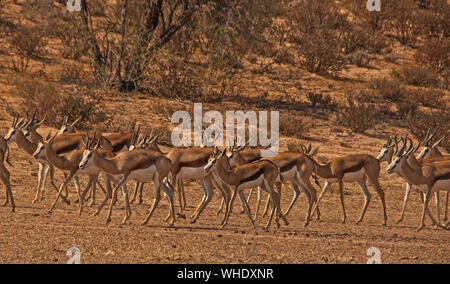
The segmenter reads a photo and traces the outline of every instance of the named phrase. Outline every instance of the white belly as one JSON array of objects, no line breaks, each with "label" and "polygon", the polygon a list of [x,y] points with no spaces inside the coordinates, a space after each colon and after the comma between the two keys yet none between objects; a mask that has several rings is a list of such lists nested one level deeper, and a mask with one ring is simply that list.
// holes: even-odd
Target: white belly
[{"label": "white belly", "polygon": [[88,168],[80,169],[78,170],[78,174],[87,175],[97,175],[99,173],[99,169],[95,167],[86,167]]},{"label": "white belly", "polygon": [[125,152],[123,151],[128,151],[129,150],[127,146],[128,145],[124,145],[120,150],[115,153]]},{"label": "white belly", "polygon": [[202,167],[195,167],[197,168],[191,167],[185,167],[181,168],[181,169],[178,176],[180,178],[194,178],[192,179],[203,178],[205,177],[209,174],[204,171],[204,166],[200,166]]},{"label": "white belly", "polygon": [[432,189],[434,191],[432,192],[439,191],[450,191],[450,179],[446,179],[444,180],[440,180],[435,183]]},{"label": "white belly", "polygon": [[155,165],[153,165],[149,167],[144,169],[137,170],[132,172],[127,179],[127,183],[130,180],[135,180],[139,182],[145,182],[151,180],[153,180],[156,170],[156,169]]},{"label": "white belly", "polygon": [[238,190],[240,190],[248,188],[252,188],[257,187],[263,184],[264,182],[264,174],[261,174],[257,179],[243,183],[242,184],[238,186]]},{"label": "white belly", "polygon": [[[364,170],[364,168],[363,168],[356,172],[349,172],[345,174],[344,173],[343,182],[354,182],[359,180],[362,179],[365,173]],[[330,183],[334,183],[338,182],[337,178],[330,178],[332,179],[327,179],[327,182]]]},{"label": "white belly", "polygon": [[100,169],[91,162],[86,165],[85,168],[81,169],[78,169],[78,174],[82,174],[91,175],[98,174],[100,171]]},{"label": "white belly", "polygon": [[293,167],[289,170],[281,173],[281,176],[284,182],[291,180],[294,178],[297,171],[297,166],[295,166]]}]

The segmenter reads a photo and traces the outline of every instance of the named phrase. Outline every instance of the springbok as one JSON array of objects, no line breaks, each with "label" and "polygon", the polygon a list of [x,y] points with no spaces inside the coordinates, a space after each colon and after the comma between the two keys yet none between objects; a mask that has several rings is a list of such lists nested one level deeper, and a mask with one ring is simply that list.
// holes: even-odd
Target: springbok
[{"label": "springbok", "polygon": [[[164,154],[160,149],[157,144],[156,142],[159,136],[160,135],[154,135],[152,130],[152,133],[148,136],[141,136],[137,133],[132,137],[129,149],[131,151],[135,149],[148,149],[156,151],[160,153]],[[137,195],[139,192],[139,204],[142,204],[143,200],[143,192],[144,184],[146,183],[136,183],[135,190],[133,196],[133,197],[130,202],[132,205],[136,200]]]},{"label": "springbok", "polygon": [[[57,154],[53,146],[54,141],[58,134],[57,133],[52,137],[50,132],[45,141],[43,140],[39,143],[34,154],[33,155],[36,160],[46,159],[55,167],[65,172],[66,176],[64,183],[60,186],[57,197],[48,212],[52,212],[62,192],[67,186],[68,183],[73,179],[75,180],[75,184],[79,198],[79,209],[78,213],[80,216],[83,208],[84,194],[91,186],[93,187],[92,191],[95,192],[95,186],[98,178],[99,170],[94,169],[80,170],[79,165],[83,156],[83,150],[77,149],[62,155]],[[80,185],[78,177],[79,174],[84,174],[89,175],[89,181],[85,190],[81,191]],[[109,182],[107,182],[108,192],[112,190],[109,189]]]},{"label": "springbok", "polygon": [[[33,143],[26,138],[21,128],[24,126],[23,119],[19,122],[18,117],[14,117],[11,127],[8,132],[4,139],[6,140],[8,144],[14,142],[22,149],[31,156],[33,155],[37,147],[37,143]],[[53,178],[54,174],[54,168],[46,159],[42,159],[38,161],[39,165],[38,184],[36,195],[32,202],[33,204],[39,199],[40,191],[42,183],[43,172],[46,164],[48,165],[50,173],[51,178],[50,182],[53,188],[58,192],[58,187],[56,186]],[[63,200],[68,204],[71,202],[65,197],[67,196],[62,196]],[[59,148],[60,151],[68,145],[63,145],[63,148]]]},{"label": "springbok", "polygon": [[396,152],[396,156],[387,169],[388,174],[398,173],[409,183],[416,186],[425,194],[421,219],[417,231],[419,231],[425,226],[424,222],[425,214],[428,214],[435,225],[445,229],[446,227],[442,226],[439,221],[438,223],[428,209],[428,204],[432,193],[440,191],[450,191],[450,161],[437,161],[424,165],[419,168],[412,168],[407,161],[408,156],[413,154],[417,148],[414,150],[412,142],[409,147],[405,150],[408,139],[402,140],[404,141],[401,149]]},{"label": "springbok", "polygon": [[[432,164],[435,162],[446,161],[450,161],[450,156],[440,156],[428,158],[416,158],[414,155],[418,149],[422,145],[419,142],[416,147],[412,148],[408,154],[406,159],[408,163],[412,168],[419,169],[424,166],[428,164]],[[438,220],[439,224],[441,222],[440,213],[440,202],[439,191],[436,191],[434,195],[435,196]],[[412,186],[407,183],[409,191],[406,192],[405,196],[404,207],[402,213],[402,218],[406,207],[406,203],[408,200],[409,194]],[[413,145],[412,140],[406,136],[405,141]],[[420,195],[423,203],[424,200],[424,195],[421,191]],[[445,206],[445,211],[447,211],[447,206]],[[398,220],[401,221],[402,219]],[[446,221],[446,219],[443,220]],[[448,191],[447,194],[448,196]]]},{"label": "springbok", "polygon": [[355,154],[332,159],[325,164],[321,164],[312,157],[309,158],[315,163],[315,173],[326,180],[325,184],[313,211],[313,215],[323,196],[332,183],[338,182],[339,187],[340,199],[343,212],[342,224],[346,222],[346,215],[344,202],[343,183],[357,182],[359,185],[365,197],[365,202],[359,218],[355,224],[359,224],[363,219],[371,199],[371,195],[367,188],[366,182],[368,178],[370,184],[374,187],[381,200],[383,208],[383,225],[386,226],[387,221],[387,217],[385,201],[385,195],[379,183],[380,164],[379,160],[372,156],[367,154]]},{"label": "springbok", "polygon": [[[308,207],[304,226],[309,224],[312,206],[315,204],[317,195],[316,191],[309,180],[314,170],[314,165],[312,161],[302,153],[294,151],[286,151],[288,152],[283,152],[273,157],[259,159],[262,160],[269,160],[276,164],[280,168],[281,180],[284,182],[290,182],[294,191],[294,196],[287,210],[283,215],[287,216],[300,194],[299,186],[307,197]],[[241,154],[243,147],[232,147],[227,155],[230,161],[231,167],[247,164]],[[258,193],[257,207],[255,215],[255,220],[257,219],[261,195],[261,186]],[[281,182],[276,182],[275,184],[281,197]],[[267,202],[265,212],[268,208],[268,204]]]},{"label": "springbok", "polygon": [[155,198],[147,216],[143,223],[146,224],[149,220],[160,200],[160,190],[162,189],[168,198],[170,205],[170,214],[171,220],[169,224],[173,225],[175,221],[175,213],[173,201],[173,192],[170,183],[166,182],[171,166],[171,161],[163,155],[154,151],[142,149],[130,151],[121,152],[112,158],[107,158],[98,153],[98,149],[100,144],[98,143],[91,149],[89,141],[83,153],[83,157],[79,165],[80,169],[84,169],[92,163],[97,167],[114,177],[120,177],[119,181],[114,188],[112,194],[111,202],[107,216],[106,223],[110,223],[111,219],[112,209],[114,204],[118,188],[122,187],[126,206],[125,215],[122,223],[126,223],[131,213],[126,185],[129,180],[135,180],[139,182],[144,182],[153,180],[155,184]]},{"label": "springbok", "polygon": [[171,181],[177,186],[180,208],[179,217],[186,218],[183,212],[186,206],[186,201],[184,193],[183,179],[194,179],[199,181],[204,192],[203,198],[201,202],[197,207],[195,211],[191,216],[191,222],[195,223],[198,219],[200,215],[212,199],[214,195],[214,183],[219,190],[223,198],[228,202],[230,194],[229,189],[219,181],[215,179],[208,173],[204,171],[204,168],[208,163],[209,158],[214,151],[214,148],[210,147],[194,147],[190,148],[179,148],[173,149],[166,154],[166,157],[172,161],[171,176]]},{"label": "springbok", "polygon": [[[233,168],[229,164],[229,158],[225,155],[226,149],[221,152],[216,148],[210,156],[207,165],[203,168],[206,173],[213,172],[222,182],[230,186],[234,189],[228,205],[223,223],[221,225],[222,229],[228,222],[234,199],[237,193],[245,201],[242,191],[245,189],[255,187],[262,187],[270,196],[273,205],[272,210],[265,228],[268,229],[271,223],[273,216],[277,210],[275,220],[278,228],[280,225],[278,219],[279,214],[287,226],[289,224],[285,217],[281,212],[280,205],[280,196],[274,189],[274,183],[281,180],[280,172],[278,166],[271,161],[265,160],[247,164]],[[250,210],[247,203],[245,202],[245,210],[253,226],[256,226],[250,215]],[[223,166],[228,164],[228,168]]]},{"label": "springbok", "polygon": [[9,202],[10,199],[11,203],[12,212],[15,212],[15,204],[11,188],[10,181],[10,174],[9,170],[5,167],[4,163],[6,160],[9,164],[8,155],[7,157],[8,146],[6,140],[2,137],[0,137],[0,179],[3,184],[4,184],[6,193],[5,197],[5,201],[2,205],[2,206],[6,206]]},{"label": "springbok", "polygon": [[72,133],[76,132],[75,125],[80,121],[82,117],[80,116],[73,122],[70,124],[68,123],[69,117],[70,116],[64,115],[63,122],[62,126],[61,126],[59,131],[58,134],[71,133]]},{"label": "springbok", "polygon": [[[437,130],[436,128],[434,132],[429,138],[427,131],[427,136],[424,141],[423,144],[424,147],[421,152],[418,156],[417,158],[445,158],[450,159],[450,155],[446,154],[443,154],[438,148],[439,144],[443,141],[445,137],[440,138],[440,139],[430,146],[430,143]],[[444,221],[448,221],[448,210],[449,192],[447,192],[446,195],[446,200],[444,210]]]},{"label": "springbok", "polygon": [[[228,152],[227,154],[230,158],[231,166],[241,165],[245,163],[249,163],[254,162],[262,158],[261,151],[262,149],[255,148],[251,148],[243,149],[246,147],[241,146],[239,146],[244,148],[240,148],[240,164],[239,164],[234,161],[235,159],[232,152]],[[255,217],[255,221],[256,219],[258,214],[261,197],[262,189],[260,188],[258,189],[257,204],[257,211]],[[251,188],[247,198],[246,202],[249,203],[252,195],[255,190],[254,188]],[[217,215],[221,212],[223,208],[225,203],[226,203],[224,199],[223,198],[219,209]],[[241,200],[241,208],[242,206],[241,212],[242,214],[245,210],[244,204]],[[268,200],[270,200],[270,197],[268,197]]]}]

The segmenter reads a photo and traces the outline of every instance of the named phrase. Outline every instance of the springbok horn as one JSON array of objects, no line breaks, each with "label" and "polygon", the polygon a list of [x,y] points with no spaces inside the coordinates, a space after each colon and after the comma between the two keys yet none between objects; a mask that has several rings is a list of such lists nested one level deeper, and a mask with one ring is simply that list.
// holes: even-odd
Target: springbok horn
[{"label": "springbok horn", "polygon": [[426,135],[423,141],[422,142],[423,145],[426,146],[427,141],[429,137],[431,131],[430,127],[427,131]]},{"label": "springbok horn", "polygon": [[437,147],[445,138],[445,136],[444,136],[441,138],[432,145],[433,148]]},{"label": "springbok horn", "polygon": [[22,118],[19,122],[16,127],[19,128],[21,128],[26,124],[27,120],[26,122],[24,118]]},{"label": "springbok horn", "polygon": [[399,148],[398,150],[398,146],[397,135],[395,136],[394,145],[394,155],[397,155]]},{"label": "springbok horn", "polygon": [[411,142],[410,143],[410,144],[405,152],[405,156],[408,156],[409,155],[411,150],[413,147],[413,141],[408,137],[406,137],[407,141]]},{"label": "springbok horn", "polygon": [[71,125],[71,127],[73,127],[81,120],[82,116],[79,116]]},{"label": "springbok horn", "polygon": [[13,118],[13,120],[11,126],[13,128],[15,128],[15,125],[17,116],[15,115]]},{"label": "springbok horn", "polygon": [[318,150],[319,150],[319,146],[317,147],[316,147],[310,155],[310,157],[312,157],[317,154]]},{"label": "springbok horn", "polygon": [[432,139],[433,139],[438,129],[439,128],[435,128],[435,129],[432,134],[429,138],[426,143],[427,143],[427,147],[429,143]]},{"label": "springbok horn", "polygon": [[397,156],[401,157],[404,150],[406,146],[407,141],[403,138],[401,138],[401,142],[403,143],[402,147],[398,150],[397,155]]}]

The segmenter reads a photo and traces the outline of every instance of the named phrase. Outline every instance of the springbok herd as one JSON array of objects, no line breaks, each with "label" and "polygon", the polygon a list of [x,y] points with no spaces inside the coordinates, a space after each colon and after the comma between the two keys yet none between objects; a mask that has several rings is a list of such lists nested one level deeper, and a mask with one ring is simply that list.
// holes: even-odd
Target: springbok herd
[{"label": "springbok herd", "polygon": [[[387,217],[384,192],[379,183],[380,164],[385,161],[390,164],[386,172],[399,174],[407,183],[402,213],[399,222],[403,220],[412,185],[417,186],[422,194],[423,210],[417,231],[424,227],[425,213],[431,218],[433,225],[447,230],[449,224],[441,223],[439,207],[439,191],[446,191],[444,223],[447,219],[448,195],[450,188],[450,156],[442,154],[437,148],[443,137],[431,144],[436,132],[428,131],[425,139],[415,146],[409,137],[388,139],[377,158],[367,154],[355,154],[332,159],[325,164],[319,163],[314,157],[318,149],[302,146],[299,151],[287,151],[270,158],[261,158],[261,149],[240,147],[230,147],[220,150],[216,147],[175,148],[164,154],[157,145],[158,135],[142,136],[139,127],[125,133],[101,134],[76,131],[75,126],[79,119],[70,124],[65,116],[61,129],[54,135],[49,134],[45,139],[36,131],[44,121],[35,118],[35,112],[30,118],[28,112],[24,118],[15,117],[6,136],[0,139],[0,178],[6,188],[5,207],[10,201],[13,213],[15,205],[10,183],[10,172],[4,165],[5,160],[9,165],[9,144],[15,142],[17,146],[36,159],[39,165],[37,189],[33,203],[43,199],[48,176],[52,187],[58,193],[48,212],[53,210],[60,198],[70,205],[68,183],[73,179],[78,195],[79,214],[83,213],[83,202],[90,199],[90,207],[95,205],[96,185],[100,187],[105,196],[95,214],[99,214],[107,201],[111,199],[106,223],[110,222],[113,207],[116,202],[118,188],[122,189],[125,205],[125,216],[122,222],[126,223],[131,214],[127,185],[128,181],[136,180],[136,187],[131,203],[135,201],[138,194],[141,203],[144,183],[152,180],[155,185],[155,197],[143,224],[148,222],[160,200],[161,189],[171,205],[166,220],[172,227],[176,217],[185,218],[186,199],[184,194],[183,179],[199,180],[204,193],[203,199],[191,217],[192,223],[196,222],[213,197],[216,187],[223,198],[218,214],[226,207],[221,227],[227,224],[236,194],[238,194],[243,210],[254,227],[257,220],[262,191],[268,192],[268,197],[263,216],[271,209],[265,229],[269,227],[274,216],[278,227],[280,218],[288,225],[286,218],[300,194],[300,188],[307,198],[308,205],[304,226],[308,225],[314,215],[320,218],[319,203],[332,183],[338,183],[343,214],[342,223],[346,220],[343,189],[343,183],[357,182],[366,199],[357,223],[362,221],[371,199],[366,180],[374,187],[383,204],[383,226],[387,221]],[[284,213],[280,207],[281,183],[290,183],[295,195]],[[258,193],[255,217],[251,215],[248,201],[255,188]],[[438,221],[434,217],[428,208],[429,200],[434,192],[436,200]],[[63,171],[65,179],[62,185],[56,186],[54,178],[55,167]],[[325,179],[325,184],[318,200],[316,190],[310,181],[311,176],[320,187],[319,178]],[[179,212],[175,213],[172,184],[176,184],[179,200]],[[89,175],[88,185],[82,191],[78,178],[80,174]],[[244,197],[243,189],[251,188],[248,199]],[[99,173],[103,176],[104,186],[98,180]],[[415,158],[415,154],[422,145],[422,152]]]}]

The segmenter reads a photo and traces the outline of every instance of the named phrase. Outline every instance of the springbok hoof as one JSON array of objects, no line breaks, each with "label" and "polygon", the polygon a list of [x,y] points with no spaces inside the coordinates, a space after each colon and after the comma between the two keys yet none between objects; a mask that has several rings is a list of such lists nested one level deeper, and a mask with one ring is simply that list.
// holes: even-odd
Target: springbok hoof
[{"label": "springbok hoof", "polygon": [[177,217],[184,219],[186,219],[186,215],[182,213],[177,213]]}]

